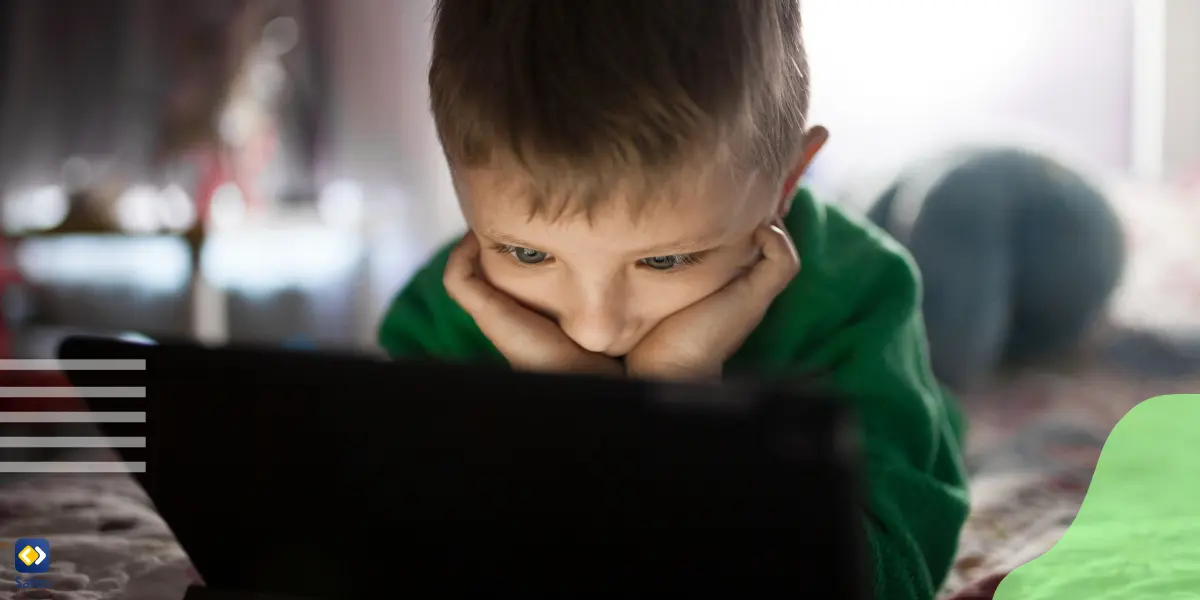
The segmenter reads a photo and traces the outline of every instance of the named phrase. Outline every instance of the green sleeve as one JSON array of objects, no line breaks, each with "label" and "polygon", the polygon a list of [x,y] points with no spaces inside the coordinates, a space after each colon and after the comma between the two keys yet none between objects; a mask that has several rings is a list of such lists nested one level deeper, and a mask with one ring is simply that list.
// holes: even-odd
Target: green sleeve
[{"label": "green sleeve", "polygon": [[901,260],[885,265],[864,292],[882,300],[855,325],[846,329],[828,348],[835,386],[858,403],[858,417],[864,438],[867,484],[866,524],[878,598],[932,599],[949,572],[968,509],[965,480],[960,448],[962,422],[952,403],[929,373],[924,327],[917,306],[917,283],[912,270]]},{"label": "green sleeve", "polygon": [[502,356],[476,326],[473,320],[446,292],[442,280],[447,260],[455,242],[442,247],[412,278],[394,300],[385,314],[379,329],[378,342],[391,358],[430,359],[449,362],[506,365]]},{"label": "green sleeve", "polygon": [[932,599],[949,572],[968,509],[964,469],[961,460],[962,420],[952,399],[934,379],[929,364],[927,342],[920,310],[921,290],[917,268],[903,248],[872,226],[812,200],[804,192],[797,197],[787,223],[801,253],[802,272],[777,301],[736,358],[743,367],[764,367],[776,376],[800,372],[827,374],[834,390],[852,402],[861,428],[866,476],[865,522],[878,598]]}]

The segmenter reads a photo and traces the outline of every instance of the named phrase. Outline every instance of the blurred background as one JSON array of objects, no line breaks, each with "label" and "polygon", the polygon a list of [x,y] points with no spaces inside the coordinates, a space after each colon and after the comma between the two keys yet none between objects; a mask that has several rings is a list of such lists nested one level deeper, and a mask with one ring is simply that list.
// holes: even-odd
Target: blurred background
[{"label": "blurred background", "polygon": [[[925,312],[937,374],[983,375],[984,382],[960,394],[971,427],[966,450],[974,506],[946,592],[980,599],[1006,570],[1047,550],[1075,516],[1107,433],[1133,404],[1156,395],[1200,391],[1200,50],[1200,0],[803,0],[812,82],[811,119],[833,133],[805,182],[818,197],[874,219],[911,249],[925,277]],[[461,233],[463,225],[427,108],[430,0],[0,0],[0,358],[49,358],[67,333],[186,338],[376,353],[375,328],[390,299],[436,248]],[[49,479],[44,484],[0,493],[0,513],[25,519],[12,532],[42,531],[47,519],[73,515],[109,497],[132,498],[135,494]],[[991,369],[1024,333],[1054,352],[1014,372]],[[112,557],[140,548],[100,530],[95,572],[107,583]],[[162,545],[173,581],[187,582],[186,560],[164,531]],[[971,146],[994,149],[973,159],[929,157]],[[4,410],[48,410],[49,403],[6,398]],[[61,530],[96,521],[90,511]]]},{"label": "blurred background", "polygon": [[5,0],[1,6],[0,185],[3,189],[6,275],[2,311],[15,356],[45,356],[68,331],[198,337],[205,340],[371,349],[375,323],[387,299],[436,245],[454,234],[458,218],[426,107],[423,71],[427,63],[429,2],[372,1],[338,4],[316,1]]},{"label": "blurred background", "polygon": [[[46,355],[66,331],[122,332],[374,351],[374,328],[389,298],[433,250],[463,227],[425,103],[431,0],[360,0],[338,3],[315,0],[4,0],[0,8],[0,186],[3,196],[3,313],[7,342],[16,356]],[[925,1],[807,0],[805,14],[813,82],[812,120],[827,125],[834,135],[809,178],[821,197],[865,210],[876,186],[899,166],[933,148],[968,138],[1050,149],[1101,180],[1136,243],[1113,312],[1148,326],[1180,327],[1200,321],[1200,294],[1191,238],[1158,234],[1158,226],[1195,232],[1200,221],[1200,66],[1195,62],[1200,4],[1183,0]]]},{"label": "blurred background", "polygon": [[[374,328],[390,297],[432,251],[463,227],[425,104],[431,0],[177,0],[6,0],[0,6],[0,188],[4,202],[4,320],[14,355],[45,355],[65,331],[87,330],[374,351]],[[970,138],[1051,148],[1101,180],[1136,234],[1148,239],[1130,262],[1114,311],[1146,324],[1180,326],[1200,318],[1200,295],[1181,271],[1200,270],[1186,238],[1153,234],[1154,227],[1195,221],[1200,167],[1200,71],[1195,30],[1200,5],[1184,0],[926,1],[808,0],[804,9],[812,72],[812,120],[828,126],[834,135],[809,178],[821,197],[865,209],[877,184],[903,162],[944,144]],[[1156,287],[1171,272],[1172,292]]]}]

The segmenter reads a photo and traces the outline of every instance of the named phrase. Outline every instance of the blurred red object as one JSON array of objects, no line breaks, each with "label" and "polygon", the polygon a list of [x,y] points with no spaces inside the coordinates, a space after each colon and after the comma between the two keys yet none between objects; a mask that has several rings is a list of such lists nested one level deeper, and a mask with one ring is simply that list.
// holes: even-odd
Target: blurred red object
[{"label": "blurred red object", "polygon": [[219,187],[231,178],[225,163],[217,153],[194,152],[191,156],[200,166],[200,175],[194,195],[197,219],[202,228],[207,229],[210,212],[211,200],[214,193]]},{"label": "blurred red object", "polygon": [[[86,410],[86,404],[79,398],[5,398],[0,400],[0,411],[9,412],[58,412],[80,410]],[[52,371],[2,371],[0,375],[0,388],[29,387],[71,387],[70,383],[60,372]]]},{"label": "blurred red object", "polygon": [[[0,370],[0,388],[27,387],[70,387],[69,383],[61,373],[54,371],[28,371]],[[0,398],[0,411],[57,411],[82,410],[86,407],[79,398]],[[11,241],[0,236],[0,298],[9,286],[23,281],[12,258]],[[2,305],[0,305],[0,359],[12,359],[12,336],[7,327]]]},{"label": "blurred red object", "polygon": [[[21,278],[14,261],[9,239],[0,236],[0,298],[1,300],[8,286],[21,282]],[[0,304],[0,358],[10,358],[12,353],[11,336],[3,310],[4,305]]]}]

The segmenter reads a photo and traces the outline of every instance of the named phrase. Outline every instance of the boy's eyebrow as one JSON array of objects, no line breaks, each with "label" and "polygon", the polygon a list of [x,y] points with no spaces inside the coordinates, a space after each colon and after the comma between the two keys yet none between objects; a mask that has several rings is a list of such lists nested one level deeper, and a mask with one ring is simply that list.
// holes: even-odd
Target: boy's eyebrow
[{"label": "boy's eyebrow", "polygon": [[486,228],[481,231],[484,236],[502,244],[520,247],[537,249],[536,245],[505,234],[489,228]]},{"label": "boy's eyebrow", "polygon": [[[693,253],[710,249],[718,245],[723,236],[717,235],[711,235],[702,237],[680,240],[634,251],[633,253],[642,256],[664,256],[674,254]],[[538,244],[531,243],[486,227],[481,233],[486,237],[505,245],[543,250]]]},{"label": "boy's eyebrow", "polygon": [[712,248],[720,244],[721,236],[713,235],[676,241],[639,250],[634,253],[644,256],[663,256],[677,254],[695,253],[712,249]]}]

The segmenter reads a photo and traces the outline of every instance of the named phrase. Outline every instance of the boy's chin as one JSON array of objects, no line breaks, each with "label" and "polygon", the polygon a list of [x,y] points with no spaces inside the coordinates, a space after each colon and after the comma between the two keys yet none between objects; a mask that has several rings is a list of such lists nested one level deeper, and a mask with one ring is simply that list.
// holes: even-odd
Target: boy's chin
[{"label": "boy's chin", "polygon": [[622,360],[632,351],[636,344],[628,342],[616,344],[597,353],[613,359]]},{"label": "boy's chin", "polygon": [[623,362],[625,358],[632,350],[632,346],[628,347],[618,347],[602,352],[603,355]]}]

